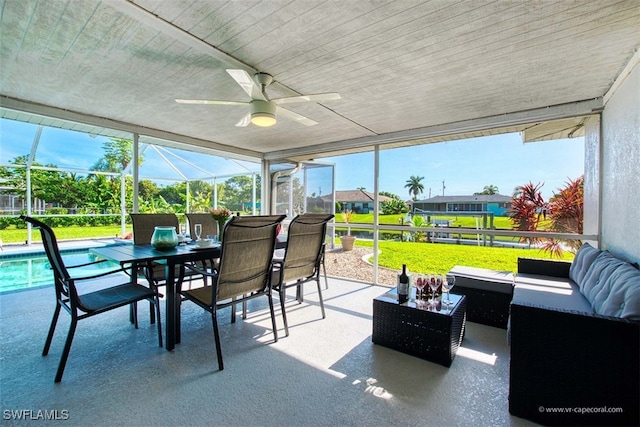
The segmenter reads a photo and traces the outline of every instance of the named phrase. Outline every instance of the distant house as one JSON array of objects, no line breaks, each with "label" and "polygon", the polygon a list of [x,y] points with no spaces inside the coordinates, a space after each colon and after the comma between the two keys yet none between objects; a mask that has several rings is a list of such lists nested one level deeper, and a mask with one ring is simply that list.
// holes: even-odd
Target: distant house
[{"label": "distant house", "polygon": [[496,216],[508,216],[507,210],[511,207],[511,196],[497,195],[478,195],[456,196],[436,196],[428,199],[413,201],[413,211],[448,212],[452,213],[459,212],[485,212],[492,213]]},{"label": "distant house", "polygon": [[[346,190],[344,191],[335,191],[335,201],[339,203],[342,210],[350,210],[356,213],[368,213],[374,211],[374,194],[363,190]],[[332,199],[331,194],[323,197],[326,206],[332,204]],[[390,197],[379,195],[378,198],[379,203],[391,200]]]}]

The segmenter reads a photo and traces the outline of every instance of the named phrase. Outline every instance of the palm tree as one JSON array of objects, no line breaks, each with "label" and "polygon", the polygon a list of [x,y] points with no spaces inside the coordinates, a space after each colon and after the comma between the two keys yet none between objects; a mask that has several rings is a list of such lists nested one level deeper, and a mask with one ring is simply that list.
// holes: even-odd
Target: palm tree
[{"label": "palm tree", "polygon": [[424,189],[424,185],[420,181],[424,180],[424,177],[410,176],[409,180],[406,181],[406,185],[404,187],[409,189],[409,194],[413,196],[413,201],[417,200],[417,196],[422,193]]},{"label": "palm tree", "polygon": [[482,195],[494,195],[499,193],[498,187],[494,185],[488,185],[483,188]]}]

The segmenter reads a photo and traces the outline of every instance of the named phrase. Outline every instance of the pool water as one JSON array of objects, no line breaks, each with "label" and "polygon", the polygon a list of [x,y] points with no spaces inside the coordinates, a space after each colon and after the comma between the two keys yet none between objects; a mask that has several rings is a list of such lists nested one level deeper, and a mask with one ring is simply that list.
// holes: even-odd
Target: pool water
[{"label": "pool water", "polygon": [[[46,255],[42,254],[34,254],[20,256],[0,257],[0,294],[8,292],[53,285],[53,273]],[[62,254],[64,261],[67,266],[77,265],[95,261],[101,259],[87,250],[81,252],[65,253]],[[109,261],[92,266],[80,267],[74,271],[81,271],[81,276],[87,276],[99,273],[104,271],[119,268],[118,264]]]}]

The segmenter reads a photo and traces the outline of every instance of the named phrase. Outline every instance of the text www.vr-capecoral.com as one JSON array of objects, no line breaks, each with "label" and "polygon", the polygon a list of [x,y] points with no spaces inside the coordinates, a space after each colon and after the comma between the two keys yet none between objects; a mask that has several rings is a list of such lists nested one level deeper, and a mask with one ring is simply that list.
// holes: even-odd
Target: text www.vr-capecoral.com
[{"label": "text www.vr-capecoral.com", "polygon": [[618,407],[609,407],[605,406],[599,407],[549,407],[541,406],[537,409],[541,413],[572,413],[583,414],[606,413],[622,413],[624,408]]},{"label": "text www.vr-capecoral.com", "polygon": [[45,420],[49,421],[56,420],[69,420],[69,411],[65,409],[59,410],[44,410],[22,409],[13,410],[5,409],[2,414],[2,420]]}]

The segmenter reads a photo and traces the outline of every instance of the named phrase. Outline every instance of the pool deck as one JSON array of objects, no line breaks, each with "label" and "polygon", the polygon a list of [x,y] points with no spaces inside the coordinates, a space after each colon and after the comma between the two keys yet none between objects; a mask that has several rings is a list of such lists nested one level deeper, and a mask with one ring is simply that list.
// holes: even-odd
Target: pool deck
[{"label": "pool deck", "polygon": [[[127,240],[111,238],[104,238],[100,239],[91,239],[67,240],[57,241],[61,252],[70,252],[116,244],[121,244],[125,242],[131,243],[131,240]],[[5,244],[0,247],[0,259],[5,258],[10,258],[27,255],[38,254],[45,254],[42,242],[34,242],[28,245],[26,244]]]}]

